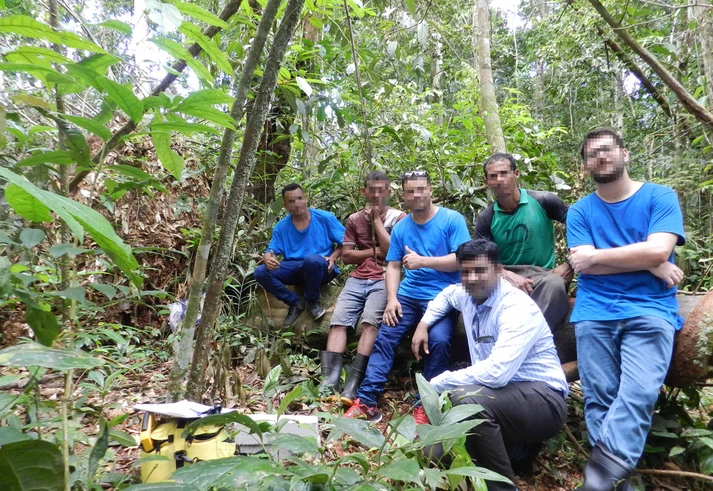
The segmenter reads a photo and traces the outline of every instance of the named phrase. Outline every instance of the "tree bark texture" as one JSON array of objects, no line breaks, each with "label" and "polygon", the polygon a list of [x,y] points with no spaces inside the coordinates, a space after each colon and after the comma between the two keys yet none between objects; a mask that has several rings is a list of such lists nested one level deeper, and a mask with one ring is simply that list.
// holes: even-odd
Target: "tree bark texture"
[{"label": "tree bark texture", "polygon": [[[174,355],[174,362],[169,380],[169,396],[173,402],[181,398],[183,391],[183,382],[186,375],[189,362],[192,357],[194,344],[195,326],[198,316],[211,248],[227,173],[231,162],[235,131],[225,128],[204,218],[200,241],[194,263],[189,290],[189,296],[184,320],[181,326],[178,347]],[[281,1],[277,0],[269,0],[263,12],[252,43],[247,55],[236,90],[236,98],[231,108],[230,115],[237,128],[243,116],[245,104],[252,79],[261,56]]]},{"label": "tree bark texture", "polygon": [[707,106],[713,109],[713,10],[701,5],[695,5],[693,9],[694,16],[698,24],[697,36],[701,47],[700,54],[702,61],[704,74],[706,79],[707,95]]},{"label": "tree bark texture", "polygon": [[474,33],[474,40],[481,95],[480,108],[484,118],[486,135],[492,153],[507,152],[501,123],[499,116],[499,110],[496,98],[492,74],[490,50],[489,7],[487,0],[476,0],[474,15],[475,26]]},{"label": "tree bark texture", "polygon": [[205,305],[197,332],[196,343],[186,391],[187,398],[198,401],[205,389],[203,378],[208,364],[215,324],[220,314],[223,285],[226,277],[236,230],[241,213],[244,196],[256,163],[256,154],[263,125],[272,100],[282,59],[292,36],[299,22],[304,0],[289,0],[285,12],[268,57],[261,84],[256,95],[252,111],[246,127],[243,142],[222,225],[218,250],[209,279]]},{"label": "tree bark texture", "polygon": [[[136,130],[137,126],[133,121],[129,121],[113,134],[112,136],[92,158],[92,163],[97,164],[102,161],[108,152],[120,145],[120,139]],[[156,96],[165,91],[175,80],[178,76],[187,66],[185,61],[179,60],[174,63],[171,67],[171,71],[151,92],[150,96]],[[231,0],[223,9],[218,16],[221,20],[226,21],[237,12],[243,0]],[[74,193],[82,182],[92,170],[83,170],[76,175],[69,184],[69,188],[70,192]],[[209,26],[203,31],[203,35],[211,39],[222,29],[216,26]],[[195,43],[188,48],[188,52],[195,58],[203,50],[198,43]]]},{"label": "tree bark texture", "polygon": [[612,16],[598,0],[589,0],[589,2],[600,15],[612,28],[622,41],[640,57],[662,80],[676,96],[684,108],[698,120],[709,128],[713,130],[713,114],[700,104],[670,72],[647,50],[640,45]]}]

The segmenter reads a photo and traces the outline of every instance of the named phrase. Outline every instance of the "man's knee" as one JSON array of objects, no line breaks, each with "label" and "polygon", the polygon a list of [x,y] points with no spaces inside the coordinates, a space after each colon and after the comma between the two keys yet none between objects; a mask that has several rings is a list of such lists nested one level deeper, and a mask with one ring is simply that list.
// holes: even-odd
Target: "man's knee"
[{"label": "man's knee", "polygon": [[304,258],[303,267],[306,268],[311,268],[320,267],[327,262],[324,257],[317,254],[310,254]]},{"label": "man's knee", "polygon": [[564,278],[556,274],[551,273],[543,276],[538,283],[537,287],[538,286],[541,288],[551,292],[561,292],[566,295],[567,289],[567,284]]},{"label": "man's knee", "polygon": [[258,266],[254,271],[254,277],[256,282],[262,284],[268,280],[272,273],[264,264]]}]

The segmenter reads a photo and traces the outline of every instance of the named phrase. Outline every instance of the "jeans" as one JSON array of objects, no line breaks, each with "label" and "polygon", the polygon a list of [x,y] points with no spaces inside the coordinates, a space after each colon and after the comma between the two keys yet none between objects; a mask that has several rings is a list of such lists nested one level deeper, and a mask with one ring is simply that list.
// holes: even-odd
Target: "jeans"
[{"label": "jeans", "polygon": [[328,261],[323,257],[314,253],[301,260],[282,260],[277,270],[271,271],[264,264],[257,267],[254,272],[254,278],[266,291],[288,305],[295,305],[300,301],[299,296],[294,292],[288,289],[285,285],[304,285],[304,298],[309,303],[316,303],[320,296],[320,286],[327,283],[336,277],[337,273],[328,271]]},{"label": "jeans", "polygon": [[385,280],[381,279],[374,280],[368,279],[362,279],[349,277],[338,298],[331,321],[330,326],[342,326],[355,328],[360,318],[363,322],[378,328],[381,323],[383,314],[387,302],[386,297]]},{"label": "jeans", "polygon": [[[369,360],[364,379],[356,395],[361,402],[371,406],[376,406],[379,398],[383,391],[389,374],[393,366],[396,349],[402,339],[421,319],[427,308],[429,300],[417,300],[398,295],[398,300],[401,305],[403,315],[396,326],[389,326],[382,323],[379,329],[372,354]],[[449,369],[451,335],[459,312],[454,310],[432,326],[429,330],[429,348],[430,354],[425,356],[423,375],[427,381]]]},{"label": "jeans", "polygon": [[634,468],[642,454],[651,423],[654,405],[667,372],[672,354],[675,328],[663,319],[652,316],[641,316],[617,321],[582,321],[575,324],[579,370],[585,401],[585,418],[592,447],[599,441],[612,453]]}]

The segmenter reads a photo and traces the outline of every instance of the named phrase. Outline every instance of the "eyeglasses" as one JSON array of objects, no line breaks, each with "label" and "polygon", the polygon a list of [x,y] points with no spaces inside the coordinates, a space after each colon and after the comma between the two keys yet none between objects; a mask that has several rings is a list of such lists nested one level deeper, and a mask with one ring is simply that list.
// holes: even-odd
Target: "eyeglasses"
[{"label": "eyeglasses", "polygon": [[402,180],[405,179],[414,178],[429,177],[428,172],[424,170],[418,170],[414,171],[408,171],[403,173],[402,176]]}]

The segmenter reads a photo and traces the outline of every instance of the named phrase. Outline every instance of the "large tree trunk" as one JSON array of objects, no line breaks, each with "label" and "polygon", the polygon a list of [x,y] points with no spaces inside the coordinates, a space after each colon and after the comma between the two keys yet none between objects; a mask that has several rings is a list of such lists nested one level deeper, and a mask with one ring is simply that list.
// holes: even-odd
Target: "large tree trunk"
[{"label": "large tree trunk", "polygon": [[493,153],[506,152],[506,147],[501,122],[499,116],[499,110],[496,98],[492,74],[490,50],[489,8],[487,0],[476,0],[474,12],[474,39],[476,58],[476,64],[479,74],[481,98],[480,105],[484,120],[487,139]]},{"label": "large tree trunk", "polygon": [[227,275],[235,233],[241,213],[245,192],[254,169],[260,136],[273,96],[281,63],[288,44],[300,19],[300,15],[305,0],[289,0],[285,12],[268,57],[261,84],[256,95],[251,115],[247,123],[239,160],[237,164],[221,230],[219,246],[209,279],[204,310],[197,332],[196,345],[186,391],[187,399],[199,400],[204,390],[204,376],[208,363],[214,331],[214,326],[221,310],[221,299],[224,281]]},{"label": "large tree trunk", "polygon": [[589,0],[590,3],[605,21],[612,27],[614,31],[626,45],[639,55],[639,56],[662,80],[676,96],[684,108],[698,120],[709,128],[713,130],[713,114],[700,104],[670,72],[647,50],[640,45],[612,16],[598,0]]},{"label": "large tree trunk", "polygon": [[[199,311],[211,247],[212,247],[219,207],[223,196],[223,190],[227,173],[230,166],[235,135],[235,131],[226,128],[223,137],[203,222],[201,237],[194,264],[189,290],[189,297],[185,315],[180,332],[169,382],[169,397],[174,401],[181,398],[183,391],[183,383],[193,351],[193,340],[195,332],[195,326]],[[231,108],[230,115],[237,127],[242,119],[248,92],[255,70],[258,64],[273,22],[280,4],[280,0],[270,0],[265,8],[241,73],[236,92],[236,98]]]}]

